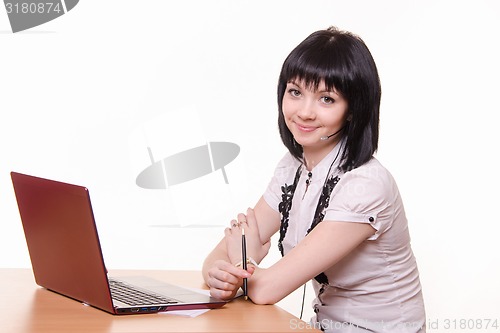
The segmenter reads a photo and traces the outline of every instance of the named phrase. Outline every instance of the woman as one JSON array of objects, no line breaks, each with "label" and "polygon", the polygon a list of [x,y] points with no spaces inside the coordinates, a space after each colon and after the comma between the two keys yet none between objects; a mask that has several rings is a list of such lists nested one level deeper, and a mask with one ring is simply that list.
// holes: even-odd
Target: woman
[{"label": "woman", "polygon": [[[252,301],[259,304],[271,304],[277,302],[311,279],[317,296],[314,302],[314,325],[326,331],[363,332],[425,332],[425,313],[417,266],[410,244],[410,238],[402,200],[393,177],[373,156],[378,146],[379,114],[381,91],[377,69],[370,52],[362,40],[351,33],[330,28],[312,33],[291,52],[283,64],[278,85],[278,121],[281,139],[289,151],[279,163],[266,191],[254,208],[238,216],[225,231],[225,236],[204,261],[203,274],[213,296],[226,300],[233,298],[245,277],[248,282],[248,294]],[[271,236],[279,231],[279,246],[283,258],[267,269],[259,268],[258,264],[268,252]],[[251,258],[246,271],[241,268],[241,229],[246,230],[247,252]]]}]

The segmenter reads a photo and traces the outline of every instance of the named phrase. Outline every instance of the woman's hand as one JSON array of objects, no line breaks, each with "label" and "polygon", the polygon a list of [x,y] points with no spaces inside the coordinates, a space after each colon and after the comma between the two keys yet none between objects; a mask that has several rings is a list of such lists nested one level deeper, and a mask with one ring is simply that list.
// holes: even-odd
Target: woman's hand
[{"label": "woman's hand", "polygon": [[206,282],[210,289],[210,296],[223,300],[231,300],[243,283],[243,278],[250,278],[255,268],[252,264],[248,266],[247,270],[244,270],[240,267],[236,267],[232,264],[223,260],[217,260],[208,271],[208,278]]},{"label": "woman's hand", "polygon": [[235,264],[242,261],[242,229],[244,229],[246,242],[246,248],[247,258],[251,258],[259,262],[268,253],[270,246],[270,240],[268,240],[263,243],[261,239],[257,222],[254,211],[249,208],[246,215],[241,213],[239,214],[237,220],[231,220],[231,228],[225,228],[225,239],[227,254],[232,264]]}]

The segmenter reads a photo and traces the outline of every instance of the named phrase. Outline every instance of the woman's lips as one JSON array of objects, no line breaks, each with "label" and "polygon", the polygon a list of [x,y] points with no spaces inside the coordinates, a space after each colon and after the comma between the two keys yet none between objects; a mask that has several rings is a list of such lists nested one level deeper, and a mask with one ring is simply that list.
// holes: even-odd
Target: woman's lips
[{"label": "woman's lips", "polygon": [[304,125],[297,123],[295,123],[297,128],[301,131],[306,132],[312,132],[318,128],[319,127],[314,126],[310,126]]}]

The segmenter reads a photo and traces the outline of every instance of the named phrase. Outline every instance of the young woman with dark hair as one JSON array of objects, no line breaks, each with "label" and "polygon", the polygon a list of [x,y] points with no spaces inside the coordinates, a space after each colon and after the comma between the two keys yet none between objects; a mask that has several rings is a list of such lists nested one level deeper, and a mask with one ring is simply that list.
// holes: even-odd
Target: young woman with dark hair
[{"label": "young woman with dark hair", "polygon": [[[311,279],[316,295],[312,324],[325,331],[352,332],[425,332],[425,311],[417,266],[411,247],[407,221],[401,197],[393,177],[373,156],[378,147],[379,113],[381,89],[376,65],[365,43],[356,35],[333,28],[312,33],[291,52],[284,62],[278,82],[278,124],[282,141],[289,151],[279,163],[266,191],[254,208],[238,216],[225,231],[225,236],[204,261],[203,276],[213,296],[223,299],[231,299],[242,285],[243,278],[248,280],[248,294],[252,301],[259,304],[271,304],[280,300]],[[271,236],[278,232],[279,236],[278,246],[283,258],[266,269],[256,266],[268,253]],[[247,270],[241,268],[241,229],[245,230],[249,259]]]}]

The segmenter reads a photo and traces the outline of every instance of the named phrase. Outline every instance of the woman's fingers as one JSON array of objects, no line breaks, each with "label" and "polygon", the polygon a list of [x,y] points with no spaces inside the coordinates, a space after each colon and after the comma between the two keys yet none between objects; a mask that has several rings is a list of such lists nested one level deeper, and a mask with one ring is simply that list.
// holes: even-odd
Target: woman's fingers
[{"label": "woman's fingers", "polygon": [[248,278],[252,275],[243,269],[236,267],[225,261],[216,261],[212,269],[209,270],[207,283],[210,287],[210,294],[214,297],[222,299],[229,299],[233,297],[242,284],[242,278]]},{"label": "woman's fingers", "polygon": [[255,215],[254,210],[250,208],[248,208],[247,211],[247,216],[246,214],[247,222],[249,227],[256,228],[258,229],[258,227]]},{"label": "woman's fingers", "polygon": [[259,235],[259,239],[260,239],[260,235],[257,221],[254,210],[248,207],[246,217],[248,226],[251,230],[255,235]]},{"label": "woman's fingers", "polygon": [[248,271],[241,269],[243,268],[236,267],[229,263],[224,261],[218,261],[214,267],[210,269],[208,273],[210,281],[210,285],[215,287],[224,289],[231,288],[231,286],[237,285],[241,283],[241,279],[248,278],[252,275]]}]

